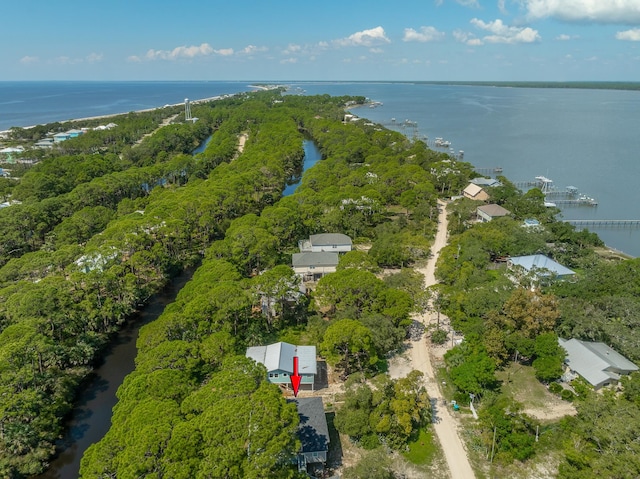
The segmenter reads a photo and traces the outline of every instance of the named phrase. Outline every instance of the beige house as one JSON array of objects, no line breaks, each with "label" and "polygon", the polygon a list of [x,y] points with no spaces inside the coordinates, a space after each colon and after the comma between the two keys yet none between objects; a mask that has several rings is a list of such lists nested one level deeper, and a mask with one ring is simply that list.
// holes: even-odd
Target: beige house
[{"label": "beige house", "polygon": [[496,218],[506,216],[511,214],[511,212],[499,205],[495,204],[490,204],[488,205],[484,205],[477,208],[477,213],[478,219],[482,222],[488,222]]},{"label": "beige house", "polygon": [[472,200],[485,201],[489,199],[489,194],[480,186],[471,182],[463,191],[463,196]]}]

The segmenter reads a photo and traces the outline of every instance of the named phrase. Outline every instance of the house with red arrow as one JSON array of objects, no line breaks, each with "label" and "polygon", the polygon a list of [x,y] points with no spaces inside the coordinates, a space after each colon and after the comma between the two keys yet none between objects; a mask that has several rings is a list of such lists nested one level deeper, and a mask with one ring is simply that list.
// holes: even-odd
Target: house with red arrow
[{"label": "house with red arrow", "polygon": [[249,347],[246,352],[246,357],[250,358],[263,365],[267,368],[267,378],[270,382],[288,387],[292,387],[296,396],[298,388],[310,390],[314,390],[315,377],[317,373],[316,346],[298,346],[283,342],[279,342],[270,345]]}]

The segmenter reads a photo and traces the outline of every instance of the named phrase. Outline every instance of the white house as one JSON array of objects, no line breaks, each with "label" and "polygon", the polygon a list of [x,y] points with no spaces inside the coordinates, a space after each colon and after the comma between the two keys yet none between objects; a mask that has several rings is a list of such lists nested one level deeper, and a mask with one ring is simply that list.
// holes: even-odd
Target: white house
[{"label": "white house", "polygon": [[602,342],[588,342],[575,339],[566,340],[559,338],[559,345],[567,351],[565,363],[568,369],[562,379],[569,380],[573,379],[578,375],[582,377],[596,389],[617,383],[622,375],[629,374],[640,369],[635,364]]},{"label": "white house", "polygon": [[296,253],[292,255],[292,266],[295,273],[306,281],[315,281],[327,274],[335,272],[339,261],[338,253],[324,252],[307,252],[303,253]]},{"label": "white house", "polygon": [[300,385],[310,385],[312,391],[317,372],[316,351],[316,346],[298,346],[283,342],[279,342],[265,346],[261,346],[249,347],[246,352],[246,357],[254,360],[258,363],[263,364],[267,369],[267,374],[269,382],[286,385],[290,385],[290,375],[293,374],[293,358],[298,356],[298,373],[302,376]]},{"label": "white house", "polygon": [[336,252],[334,253],[348,252],[352,250],[352,241],[350,237],[346,235],[338,233],[323,233],[321,234],[311,235],[308,240],[303,240],[299,241],[299,247],[301,252]]}]

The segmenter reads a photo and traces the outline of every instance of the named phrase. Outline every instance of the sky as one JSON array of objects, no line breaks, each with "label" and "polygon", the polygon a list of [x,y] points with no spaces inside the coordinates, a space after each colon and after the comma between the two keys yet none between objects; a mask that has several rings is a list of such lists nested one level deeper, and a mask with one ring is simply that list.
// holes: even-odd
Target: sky
[{"label": "sky", "polygon": [[0,81],[49,80],[151,80],[376,81],[640,81],[640,0],[245,0],[238,2],[211,0],[13,0],[0,4]]}]

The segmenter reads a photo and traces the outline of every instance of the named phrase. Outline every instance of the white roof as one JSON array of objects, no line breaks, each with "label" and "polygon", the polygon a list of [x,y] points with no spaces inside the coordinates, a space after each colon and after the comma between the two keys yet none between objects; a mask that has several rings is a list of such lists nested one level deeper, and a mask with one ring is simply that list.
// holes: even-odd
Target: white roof
[{"label": "white roof", "polygon": [[527,271],[540,270],[547,270],[554,274],[560,276],[573,275],[576,273],[568,268],[558,263],[545,255],[537,254],[535,255],[530,255],[517,257],[513,257],[509,260],[512,264],[519,265]]},{"label": "white roof", "polygon": [[637,366],[626,358],[602,342],[591,342],[581,341],[575,338],[570,340],[559,339],[559,343],[567,352],[567,357],[565,361],[571,370],[577,373],[594,386],[598,386],[610,380],[618,380],[621,374],[626,374],[639,370]]},{"label": "white roof", "polygon": [[246,357],[253,359],[257,362],[265,365],[268,371],[273,371],[280,370],[293,374],[293,357],[297,355],[298,359],[299,374],[317,374],[316,353],[316,346],[297,346],[284,342],[280,342],[266,346],[261,346],[249,347],[246,352]]}]

